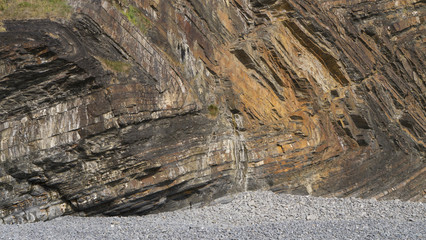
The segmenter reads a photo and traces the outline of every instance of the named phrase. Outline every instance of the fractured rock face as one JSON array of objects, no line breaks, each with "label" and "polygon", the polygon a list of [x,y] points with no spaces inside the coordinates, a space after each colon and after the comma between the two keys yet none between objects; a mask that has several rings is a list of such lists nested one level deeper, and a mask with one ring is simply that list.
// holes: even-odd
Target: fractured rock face
[{"label": "fractured rock face", "polygon": [[[0,218],[6,223],[45,220],[71,213],[118,215],[142,214],[173,209],[197,202],[205,202],[231,192],[263,188],[281,192],[327,196],[351,196],[424,201],[425,180],[425,84],[423,36],[425,32],[424,2],[418,1],[348,1],[296,0],[154,1],[93,1],[69,0],[74,12],[73,18],[61,22],[48,20],[3,20],[4,31],[0,33]],[[138,12],[133,18],[126,15],[131,9]]]}]

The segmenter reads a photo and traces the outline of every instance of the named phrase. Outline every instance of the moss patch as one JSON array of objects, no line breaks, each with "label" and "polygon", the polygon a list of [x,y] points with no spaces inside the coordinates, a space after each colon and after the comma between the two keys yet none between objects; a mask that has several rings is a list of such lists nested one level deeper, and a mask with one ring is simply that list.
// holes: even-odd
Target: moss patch
[{"label": "moss patch", "polygon": [[131,67],[132,66],[128,63],[121,61],[115,61],[98,57],[98,60],[101,61],[102,65],[106,68],[114,72],[124,73],[128,73]]},{"label": "moss patch", "polygon": [[219,111],[218,107],[214,104],[210,104],[212,105],[209,105],[208,110],[210,115],[214,117],[216,117],[218,115]]},{"label": "moss patch", "polygon": [[48,18],[52,19],[59,18],[69,18],[72,13],[72,8],[67,4],[65,0],[0,0],[0,20],[13,19],[44,19]]}]

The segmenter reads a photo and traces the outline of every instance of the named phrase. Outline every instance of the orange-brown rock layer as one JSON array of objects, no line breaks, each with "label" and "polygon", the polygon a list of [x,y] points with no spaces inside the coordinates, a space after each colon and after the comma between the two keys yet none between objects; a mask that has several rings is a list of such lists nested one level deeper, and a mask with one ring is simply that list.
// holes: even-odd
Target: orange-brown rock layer
[{"label": "orange-brown rock layer", "polygon": [[[172,209],[221,196],[231,192],[263,188],[281,192],[327,196],[348,196],[425,201],[426,177],[425,168],[426,115],[425,56],[425,5],[424,1],[266,0],[182,0],[168,1],[68,0],[75,12],[70,20],[15,20],[3,21],[4,32],[0,32],[0,217],[5,223],[45,220],[71,213],[118,215],[141,214]],[[130,9],[137,11],[138,18],[126,16]]]}]

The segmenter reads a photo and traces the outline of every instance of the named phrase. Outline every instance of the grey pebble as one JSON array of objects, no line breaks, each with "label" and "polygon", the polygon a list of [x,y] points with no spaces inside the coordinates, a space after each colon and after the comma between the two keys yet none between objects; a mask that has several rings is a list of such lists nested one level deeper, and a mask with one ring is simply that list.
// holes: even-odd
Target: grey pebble
[{"label": "grey pebble", "polygon": [[332,198],[320,198],[305,196],[295,196],[283,194],[277,194],[267,191],[242,192],[213,201],[211,205],[202,207],[136,217],[92,217],[88,218],[69,216],[59,218],[46,222],[12,225],[0,224],[0,239],[53,239],[57,240],[64,239],[426,239],[426,209],[424,203],[413,202],[364,200],[353,198],[344,199]]}]

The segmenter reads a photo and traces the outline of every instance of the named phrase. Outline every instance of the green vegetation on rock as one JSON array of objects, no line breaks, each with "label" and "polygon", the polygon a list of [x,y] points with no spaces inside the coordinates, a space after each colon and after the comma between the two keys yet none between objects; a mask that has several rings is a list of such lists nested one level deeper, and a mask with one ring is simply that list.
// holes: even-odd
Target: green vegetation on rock
[{"label": "green vegetation on rock", "polygon": [[69,18],[72,12],[71,7],[67,4],[65,0],[0,0],[0,20],[13,19],[43,19],[50,18],[48,19],[63,18]]},{"label": "green vegetation on rock", "polygon": [[127,9],[123,10],[123,14],[128,18],[130,22],[140,29],[144,34],[148,31],[151,26],[151,24],[150,20],[143,15],[139,10],[134,7],[130,5]]},{"label": "green vegetation on rock", "polygon": [[149,29],[151,28],[152,24],[150,20],[145,16],[142,14],[140,10],[134,6],[130,4],[127,0],[120,0],[122,1],[114,0],[110,0],[115,7],[120,10],[123,15],[126,16],[129,21],[134,25],[140,29],[142,33],[146,34]]},{"label": "green vegetation on rock", "polygon": [[209,110],[209,114],[214,117],[216,117],[218,115],[219,111],[218,107],[214,104],[210,104],[212,105],[209,105],[208,110]]},{"label": "green vegetation on rock", "polygon": [[127,73],[130,69],[130,64],[125,62],[119,61],[115,61],[98,57],[98,58],[101,62],[103,65],[103,66],[112,71],[116,72]]}]

